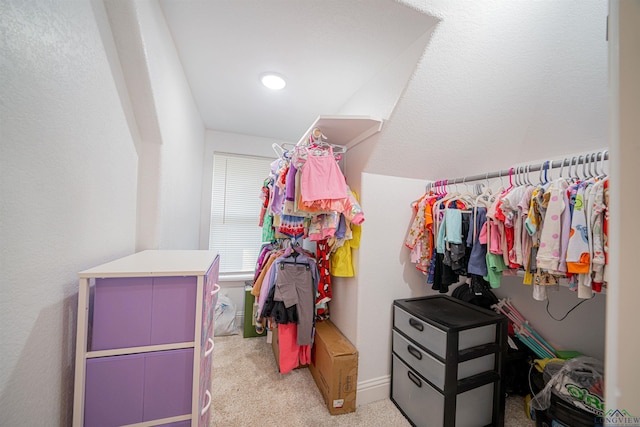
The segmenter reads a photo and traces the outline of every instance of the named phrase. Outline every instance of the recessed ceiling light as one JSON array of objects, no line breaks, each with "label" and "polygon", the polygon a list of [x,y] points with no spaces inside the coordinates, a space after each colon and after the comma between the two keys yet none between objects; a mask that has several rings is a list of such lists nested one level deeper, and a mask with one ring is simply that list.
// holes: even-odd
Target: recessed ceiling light
[{"label": "recessed ceiling light", "polygon": [[261,76],[261,81],[264,86],[272,90],[279,90],[283,89],[286,85],[284,78],[276,73],[266,73]]}]

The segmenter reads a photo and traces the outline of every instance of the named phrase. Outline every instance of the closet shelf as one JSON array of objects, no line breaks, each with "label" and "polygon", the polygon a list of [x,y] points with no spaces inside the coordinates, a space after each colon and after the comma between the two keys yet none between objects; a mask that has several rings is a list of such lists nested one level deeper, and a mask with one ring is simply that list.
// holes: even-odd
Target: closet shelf
[{"label": "closet shelf", "polygon": [[315,128],[319,128],[326,137],[328,142],[346,146],[348,149],[353,147],[373,135],[381,131],[384,120],[367,116],[319,116],[313,123],[298,142],[299,145],[304,142]]}]

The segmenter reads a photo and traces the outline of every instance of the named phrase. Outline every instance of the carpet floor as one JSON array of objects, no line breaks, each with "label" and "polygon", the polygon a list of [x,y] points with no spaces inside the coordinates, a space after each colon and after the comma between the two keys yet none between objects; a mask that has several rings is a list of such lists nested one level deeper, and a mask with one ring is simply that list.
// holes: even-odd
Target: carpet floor
[{"label": "carpet floor", "polygon": [[[322,397],[308,369],[297,369],[285,375],[279,374],[271,348],[264,337],[243,339],[241,335],[215,337],[212,376],[212,405],[210,426],[240,427],[253,426],[306,427],[333,426],[393,427],[411,426],[389,398],[358,407],[354,413],[333,416],[329,414]],[[507,398],[505,421],[505,427],[531,427],[535,424],[526,418],[523,408],[523,399],[518,396]]]}]

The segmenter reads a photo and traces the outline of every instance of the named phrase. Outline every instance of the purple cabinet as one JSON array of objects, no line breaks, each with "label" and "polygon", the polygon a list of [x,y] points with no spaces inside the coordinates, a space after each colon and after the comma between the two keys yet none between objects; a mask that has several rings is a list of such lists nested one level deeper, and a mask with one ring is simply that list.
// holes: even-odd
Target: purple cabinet
[{"label": "purple cabinet", "polygon": [[91,351],[193,341],[194,337],[197,277],[156,277],[154,278],[114,278],[96,279],[93,316],[93,327],[91,343]]},{"label": "purple cabinet", "polygon": [[211,400],[210,387],[213,350],[213,321],[218,289],[219,259],[214,252],[193,250],[151,250],[137,253],[79,273],[80,283],[78,302],[78,330],[76,350],[76,386],[74,404],[73,427],[105,427],[141,423],[146,423],[168,427],[202,427],[209,424]]},{"label": "purple cabinet", "polygon": [[153,293],[152,314],[150,343],[154,345],[159,344],[194,341],[195,313],[195,308],[197,285],[197,279],[193,277],[162,277],[153,279]]},{"label": "purple cabinet", "polygon": [[146,421],[191,413],[193,365],[193,349],[148,353],[145,358],[145,377],[144,400],[143,421]]},{"label": "purple cabinet", "polygon": [[144,358],[139,355],[125,355],[112,357],[89,359],[86,363],[85,401],[85,426],[100,427],[116,426],[141,422],[143,418],[144,362]]},{"label": "purple cabinet", "polygon": [[190,414],[191,408],[193,365],[193,349],[182,349],[136,354],[96,358],[87,360],[85,395],[85,427],[110,427]]},{"label": "purple cabinet", "polygon": [[117,348],[142,346],[150,344],[153,280],[152,278],[110,278],[108,279],[96,279],[96,284],[94,289],[93,326],[90,341],[90,350],[101,350]]}]

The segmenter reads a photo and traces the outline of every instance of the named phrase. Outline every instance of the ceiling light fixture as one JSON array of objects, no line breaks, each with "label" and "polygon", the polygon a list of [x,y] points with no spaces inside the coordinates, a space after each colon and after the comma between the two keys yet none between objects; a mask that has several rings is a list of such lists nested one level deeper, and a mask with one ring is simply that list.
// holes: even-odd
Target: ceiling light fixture
[{"label": "ceiling light fixture", "polygon": [[266,73],[261,75],[261,81],[264,86],[272,90],[281,90],[286,86],[286,82],[282,76],[276,73]]}]

